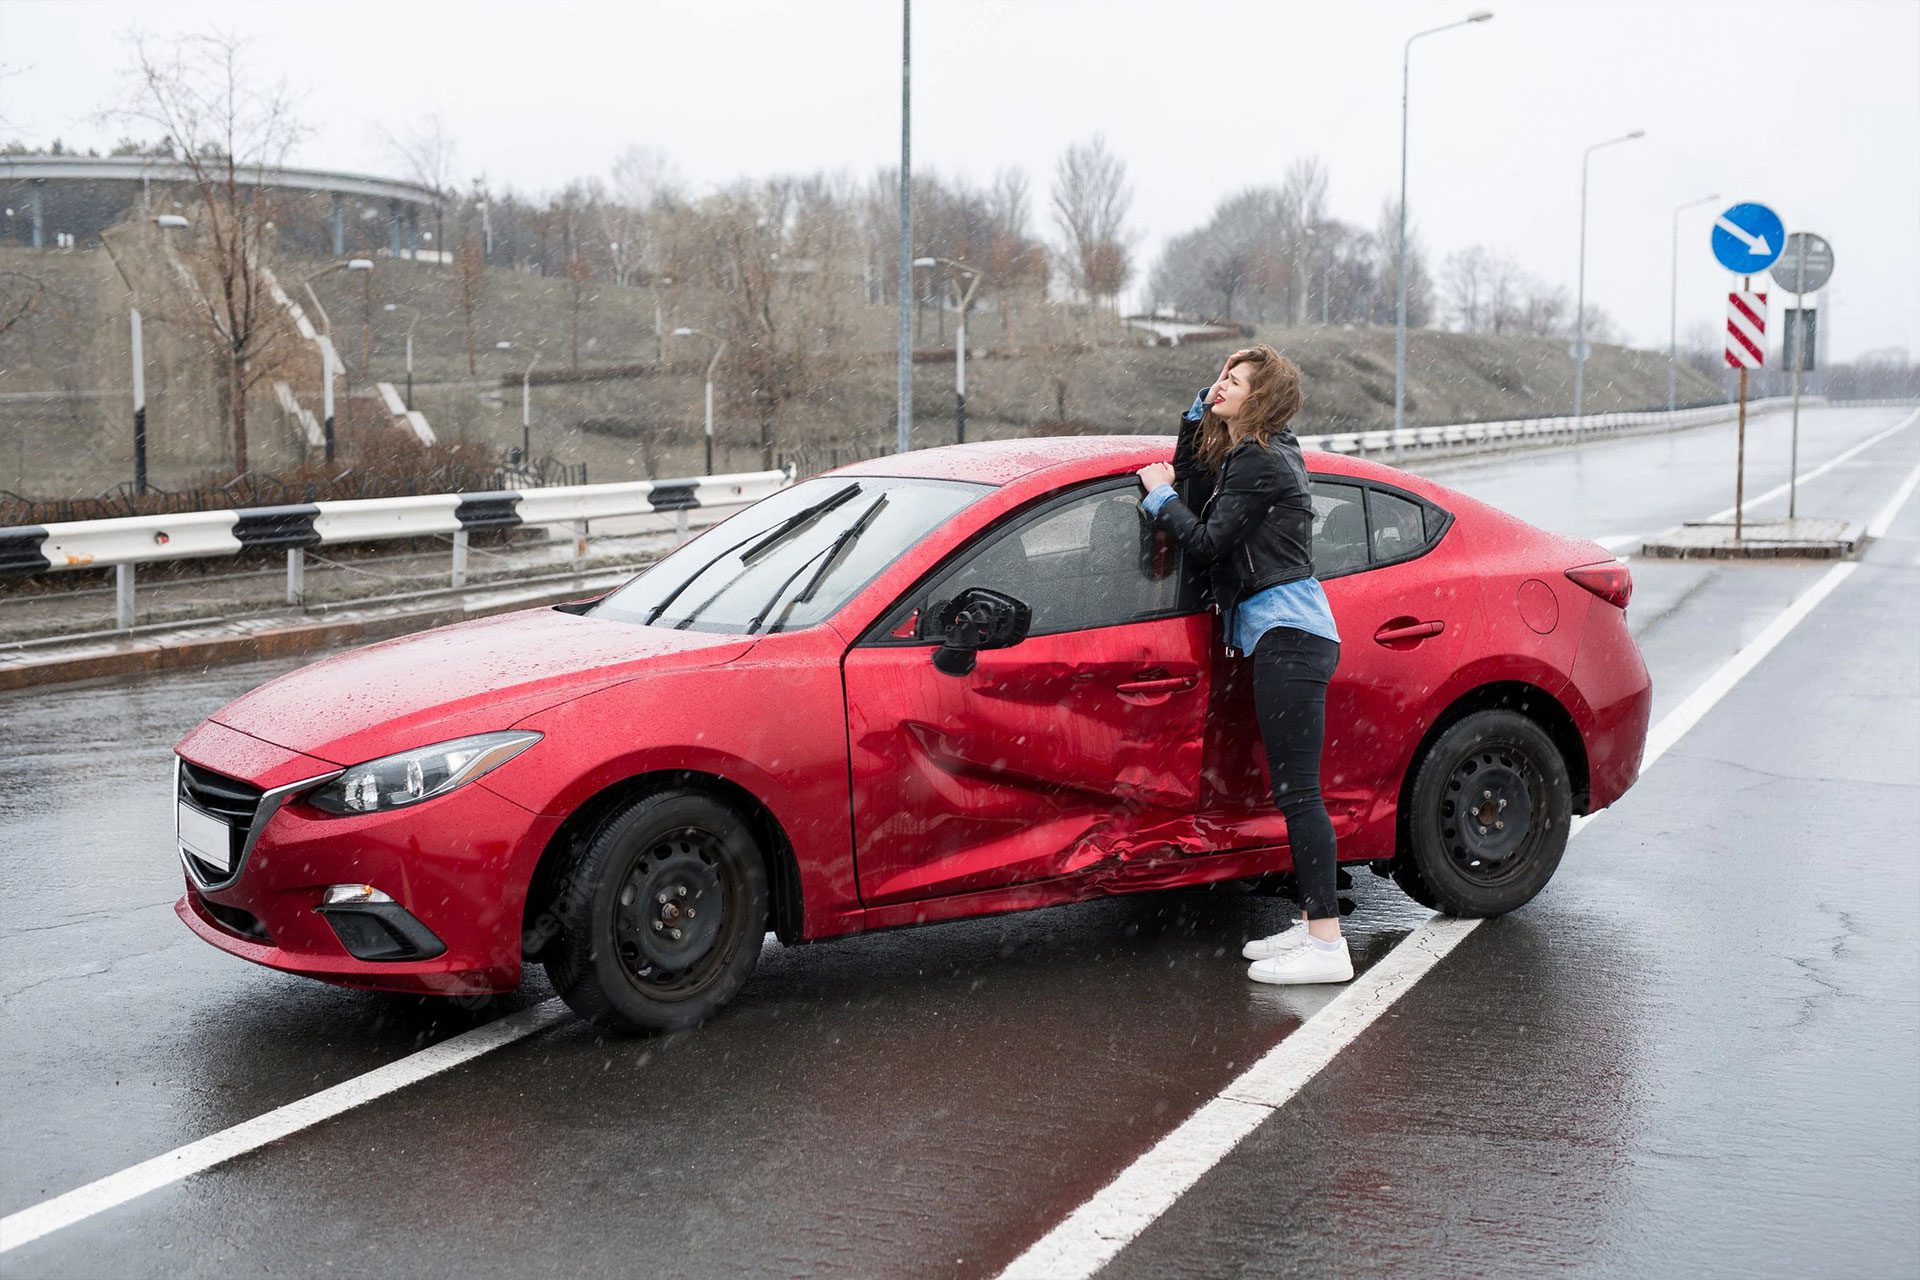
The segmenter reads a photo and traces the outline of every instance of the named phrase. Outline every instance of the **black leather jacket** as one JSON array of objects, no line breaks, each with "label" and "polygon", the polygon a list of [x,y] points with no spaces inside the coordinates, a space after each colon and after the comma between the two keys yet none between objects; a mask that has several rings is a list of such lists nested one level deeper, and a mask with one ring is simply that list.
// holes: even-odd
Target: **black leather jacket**
[{"label": "black leather jacket", "polygon": [[1183,416],[1173,461],[1177,497],[1162,504],[1154,521],[1170,532],[1186,552],[1189,565],[1205,570],[1214,603],[1224,612],[1243,597],[1265,588],[1311,576],[1313,508],[1307,473],[1298,440],[1289,429],[1275,434],[1265,448],[1247,439],[1228,451],[1217,472],[1208,471],[1198,456],[1199,421]]}]

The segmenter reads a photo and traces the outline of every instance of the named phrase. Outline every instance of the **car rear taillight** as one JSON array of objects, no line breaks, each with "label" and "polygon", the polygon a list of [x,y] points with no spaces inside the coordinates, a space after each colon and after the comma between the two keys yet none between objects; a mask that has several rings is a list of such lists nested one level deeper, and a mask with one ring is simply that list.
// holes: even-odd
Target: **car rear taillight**
[{"label": "car rear taillight", "polygon": [[1617,561],[1611,560],[1565,570],[1565,576],[1578,585],[1618,608],[1625,609],[1632,595],[1633,583],[1628,567]]}]

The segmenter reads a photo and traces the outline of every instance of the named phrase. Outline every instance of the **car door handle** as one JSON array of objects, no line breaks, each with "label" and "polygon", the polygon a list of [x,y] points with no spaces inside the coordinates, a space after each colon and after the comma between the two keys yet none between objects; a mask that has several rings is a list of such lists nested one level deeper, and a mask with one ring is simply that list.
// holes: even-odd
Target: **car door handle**
[{"label": "car door handle", "polygon": [[1196,686],[1198,679],[1196,675],[1184,675],[1132,680],[1116,685],[1117,691],[1126,694],[1147,694],[1168,693],[1189,690]]},{"label": "car door handle", "polygon": [[1445,629],[1445,621],[1418,621],[1395,619],[1376,631],[1373,638],[1381,644],[1423,639],[1441,634]]}]

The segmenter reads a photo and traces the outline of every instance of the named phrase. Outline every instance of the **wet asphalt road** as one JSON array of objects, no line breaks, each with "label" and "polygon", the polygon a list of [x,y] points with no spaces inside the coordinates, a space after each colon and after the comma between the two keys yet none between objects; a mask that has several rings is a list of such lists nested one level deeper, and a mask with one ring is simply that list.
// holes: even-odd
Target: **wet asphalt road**
[{"label": "wet asphalt road", "polygon": [[[1111,1264],[1114,1275],[1443,1274],[1920,1275],[1920,873],[1920,498],[1850,577],[1613,808],[1576,837],[1555,880],[1533,905],[1480,929]],[[717,1023],[685,1036],[610,1042],[569,1023],[5,1255],[5,1275],[991,1274],[1101,1186],[1334,994],[1255,987],[1240,978],[1239,941],[1286,920],[1284,900],[1195,893],[1118,900],[767,952],[746,992]],[[166,775],[170,743],[208,710],[290,663],[0,698],[0,960],[0,1214],[10,1213],[323,1088],[550,994],[540,982],[479,1010],[337,990],[260,970],[206,948],[177,923]],[[1731,428],[1436,467],[1442,481],[1549,526],[1599,537],[1650,532],[1731,503]],[[1638,563],[1631,620],[1654,675],[1658,720],[1821,575],[1824,566]],[[1868,519],[1920,459],[1916,425],[1802,488],[1801,511]],[[1389,883],[1361,873],[1349,929],[1363,964],[1379,959],[1426,916]],[[1812,467],[1903,419],[1905,409],[1803,411],[1802,467]],[[1749,494],[1785,477],[1784,416],[1750,435]]]}]

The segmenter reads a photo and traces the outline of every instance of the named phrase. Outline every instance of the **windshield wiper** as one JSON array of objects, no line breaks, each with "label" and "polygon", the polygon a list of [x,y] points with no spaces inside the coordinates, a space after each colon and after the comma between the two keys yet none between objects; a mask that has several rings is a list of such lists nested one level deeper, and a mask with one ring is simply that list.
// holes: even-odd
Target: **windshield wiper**
[{"label": "windshield wiper", "polygon": [[[846,552],[870,525],[887,503],[889,495],[882,493],[848,528],[840,533],[828,549],[824,560],[802,590],[792,598],[769,629],[779,631],[795,607],[812,599],[826,578],[838,564]],[[748,632],[756,630],[761,618],[756,617]],[[780,598],[777,592],[767,609]]]},{"label": "windshield wiper", "polygon": [[[788,517],[768,530],[754,533],[725,548],[679,584],[646,616],[645,624],[651,625],[684,590],[723,559],[751,543],[756,544],[741,556],[743,565],[766,551],[807,523],[859,493],[859,485],[854,483]],[[724,587],[699,607],[698,612],[724,592]]]}]

